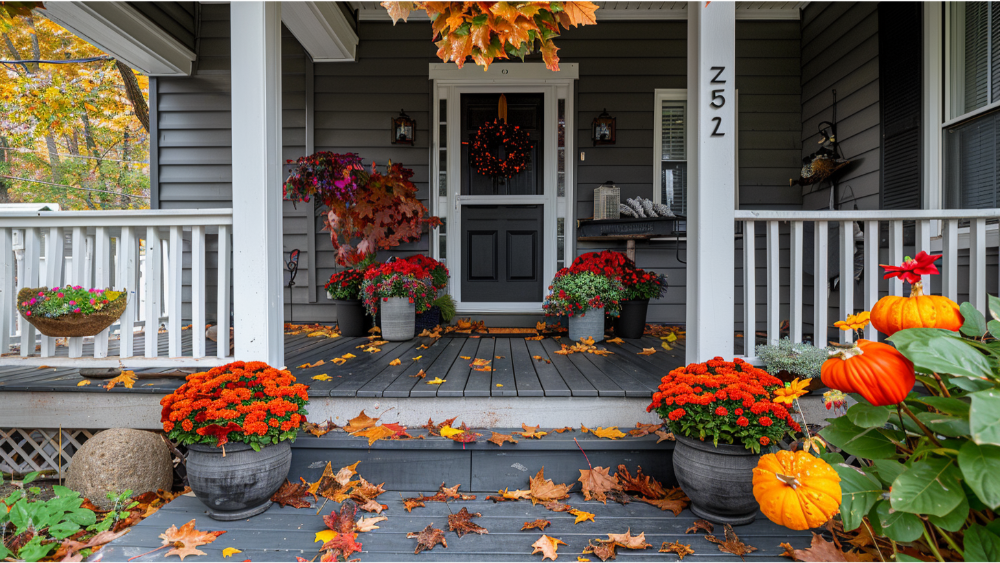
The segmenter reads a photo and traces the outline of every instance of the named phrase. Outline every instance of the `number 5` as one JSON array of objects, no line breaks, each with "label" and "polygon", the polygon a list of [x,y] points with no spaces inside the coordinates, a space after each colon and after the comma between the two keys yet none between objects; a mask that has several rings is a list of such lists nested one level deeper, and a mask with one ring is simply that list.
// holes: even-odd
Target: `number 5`
[{"label": "number 5", "polygon": [[726,101],[723,95],[722,96],[723,89],[716,89],[712,91],[712,100],[710,104],[712,107],[717,109],[723,107]]}]

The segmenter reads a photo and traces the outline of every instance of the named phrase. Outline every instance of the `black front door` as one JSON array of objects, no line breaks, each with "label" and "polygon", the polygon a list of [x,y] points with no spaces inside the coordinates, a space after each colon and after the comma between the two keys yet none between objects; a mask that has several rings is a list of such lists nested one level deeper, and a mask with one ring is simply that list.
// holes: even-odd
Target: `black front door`
[{"label": "black front door", "polygon": [[[527,133],[531,144],[528,162],[523,170],[511,178],[501,178],[482,175],[471,165],[469,149],[482,125],[497,119],[500,94],[461,94],[462,167],[461,178],[462,209],[461,214],[461,299],[463,303],[478,302],[540,302],[543,297],[544,204],[518,202],[519,197],[544,195],[543,141],[544,97],[542,93],[506,94],[508,123],[519,127]],[[478,196],[491,197],[490,205],[480,204],[475,201]],[[496,196],[510,200],[510,204],[496,204]],[[506,158],[502,148],[498,148],[494,156],[501,159]]]}]

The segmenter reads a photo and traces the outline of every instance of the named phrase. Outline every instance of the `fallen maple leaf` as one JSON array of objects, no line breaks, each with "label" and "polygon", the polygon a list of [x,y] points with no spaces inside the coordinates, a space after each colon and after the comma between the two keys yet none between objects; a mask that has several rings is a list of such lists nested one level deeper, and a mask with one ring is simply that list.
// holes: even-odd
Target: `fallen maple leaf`
[{"label": "fallen maple leaf", "polygon": [[374,524],[389,519],[385,516],[379,516],[375,517],[360,518],[355,524],[355,532],[368,532],[380,528]]},{"label": "fallen maple leaf", "polygon": [[675,441],[675,437],[674,437],[673,433],[663,430],[657,430],[655,433],[659,438],[656,443],[660,443],[664,441]]},{"label": "fallen maple leaf", "polygon": [[596,500],[606,504],[608,492],[621,489],[619,482],[614,476],[609,475],[610,468],[598,467],[586,470],[580,470],[580,474],[579,480],[582,484],[582,490],[585,500]]},{"label": "fallen maple leaf", "polygon": [[164,556],[177,555],[182,561],[186,556],[195,555],[205,555],[205,553],[195,548],[214,542],[216,538],[227,532],[223,531],[204,532],[195,529],[195,520],[194,518],[178,529],[174,524],[158,537],[163,540],[161,547],[130,559],[134,559],[167,547],[174,547]]},{"label": "fallen maple leaf", "polygon": [[535,335],[537,336],[525,337],[526,342],[527,341],[539,341],[544,339],[544,335]]},{"label": "fallen maple leaf", "polygon": [[126,370],[122,370],[119,376],[117,376],[109,381],[104,387],[108,391],[117,385],[115,384],[121,384],[130,389],[133,388],[135,381],[135,375],[133,371]]},{"label": "fallen maple leaf", "polygon": [[568,512],[576,517],[574,524],[578,524],[585,521],[594,521],[595,514],[587,512],[577,509],[573,509]]},{"label": "fallen maple leaf", "polygon": [[285,483],[271,496],[271,501],[277,503],[282,507],[289,506],[296,508],[311,508],[311,503],[303,498],[307,493],[308,485],[304,483],[292,483],[286,479]]},{"label": "fallen maple leaf", "polygon": [[462,507],[458,513],[450,514],[448,518],[449,526],[449,531],[455,531],[459,537],[463,537],[466,533],[488,534],[488,530],[470,520],[474,517],[481,517],[481,513],[469,513],[467,507]]},{"label": "fallen maple leaf", "polygon": [[443,422],[435,425],[431,419],[428,420],[427,424],[423,425],[422,428],[427,429],[430,435],[435,436],[440,436],[440,429],[446,426],[450,426],[458,417],[454,417]]},{"label": "fallen maple leaf", "polygon": [[589,429],[582,425],[580,426],[583,433],[589,432],[595,436],[602,438],[614,440],[619,439],[626,436],[626,434],[618,430],[618,427],[599,427],[595,429]]},{"label": "fallen maple leaf", "polygon": [[329,375],[324,373],[325,374],[320,374],[312,377],[311,379],[316,380],[324,381],[328,381],[332,379]]},{"label": "fallen maple leaf", "polygon": [[443,530],[433,528],[431,524],[420,532],[411,532],[407,534],[407,538],[414,538],[419,539],[414,554],[418,554],[424,550],[432,550],[435,545],[440,544],[445,548],[448,548]]},{"label": "fallen maple leaf", "polygon": [[551,501],[543,503],[543,507],[550,511],[557,512],[569,512],[573,510],[573,509],[570,505],[557,502],[558,501]]},{"label": "fallen maple leaf", "polygon": [[678,541],[674,542],[663,542],[659,552],[668,553],[672,552],[678,555],[679,560],[683,560],[685,556],[695,553],[689,544],[683,544]]},{"label": "fallen maple leaf", "polygon": [[373,427],[375,426],[379,418],[372,418],[367,416],[363,409],[358,416],[350,420],[347,425],[343,427],[344,431],[350,434]]},{"label": "fallen maple leaf", "polygon": [[[792,551],[795,560],[805,562],[849,562],[872,561],[871,557],[860,554],[854,551],[845,552],[834,543],[826,540],[818,534],[813,533],[811,547],[800,550],[791,550],[791,546],[785,547],[786,543],[781,545],[786,548],[786,555],[788,551]],[[723,544],[718,547],[723,551]],[[756,548],[749,548],[752,551]]]},{"label": "fallen maple leaf", "polygon": [[[743,556],[757,550],[757,548],[747,545],[740,540],[730,524],[725,524],[725,541],[721,540],[713,535],[706,535],[705,539],[711,542],[718,544],[718,547],[721,552],[737,555],[743,560],[746,560]],[[821,559],[824,561],[829,561],[829,559]],[[814,533],[814,543],[816,535]],[[825,541],[820,537],[820,541]]]},{"label": "fallen maple leaf", "polygon": [[298,366],[299,369],[307,369],[320,366],[326,364],[325,360],[321,359],[314,363],[306,363]]},{"label": "fallen maple leaf", "polygon": [[353,433],[352,436],[368,438],[369,446],[373,445],[378,440],[393,438],[396,434],[395,431],[383,425],[378,425],[365,430]]},{"label": "fallen maple leaf", "polygon": [[470,360],[471,358],[471,356],[458,356],[462,359],[466,360]]},{"label": "fallen maple leaf", "polygon": [[337,561],[339,557],[343,557],[346,561],[354,552],[361,552],[363,547],[361,543],[356,542],[355,534],[351,533],[338,533],[336,537],[325,543],[319,550],[328,552],[319,560],[324,561]]},{"label": "fallen maple leaf", "polygon": [[714,533],[714,524],[711,522],[704,519],[700,519],[693,522],[692,526],[688,528],[685,532],[687,534],[694,533],[698,533],[699,531],[703,531],[709,534]]},{"label": "fallen maple leaf", "polygon": [[530,427],[523,423],[522,425],[523,432],[515,432],[512,434],[517,434],[525,438],[540,439],[544,436],[548,434],[547,432],[539,432],[540,426]]},{"label": "fallen maple leaf", "polygon": [[314,500],[318,500],[318,496],[322,496],[335,502],[341,502],[349,497],[348,490],[353,486],[350,478],[356,474],[355,468],[361,462],[359,461],[352,465],[342,468],[334,475],[331,463],[328,462],[320,478],[315,482],[308,485],[307,493],[313,495]]},{"label": "fallen maple leaf", "polygon": [[637,355],[644,355],[646,356],[655,354],[656,352],[655,348],[650,347],[652,348],[643,348],[643,350],[642,351],[637,353]]},{"label": "fallen maple leaf", "polygon": [[644,424],[640,422],[636,422],[636,428],[628,431],[628,435],[635,437],[643,437],[660,429],[663,423],[649,424]]},{"label": "fallen maple leaf", "polygon": [[491,436],[487,441],[495,444],[501,448],[504,442],[510,442],[517,445],[518,441],[511,436],[513,435],[509,435],[493,432]]},{"label": "fallen maple leaf", "polygon": [[[615,549],[616,545],[614,541],[596,539],[598,540],[590,540],[583,552],[585,554],[593,554],[603,561],[607,561],[609,559],[616,559]],[[595,545],[594,541],[598,542]]]},{"label": "fallen maple leaf", "polygon": [[531,545],[534,549],[531,554],[534,554],[540,552],[543,554],[543,561],[546,559],[556,560],[558,556],[557,553],[558,545],[567,545],[566,543],[558,539],[543,534],[538,540]]},{"label": "fallen maple leaf", "polygon": [[355,518],[358,509],[356,503],[350,500],[346,500],[341,503],[340,512],[333,511],[328,515],[322,517],[324,524],[331,530],[340,534],[345,534],[349,535],[353,533],[355,525]]},{"label": "fallen maple leaf", "polygon": [[605,340],[606,343],[623,344],[624,344],[624,341],[619,337],[609,339]]},{"label": "fallen maple leaf", "polygon": [[590,559],[578,556],[577,557],[577,561],[580,562],[587,562],[591,561]]},{"label": "fallen maple leaf", "polygon": [[463,433],[462,429],[457,429],[450,426],[443,426],[439,431],[441,436],[447,438],[458,435]]},{"label": "fallen maple leaf", "polygon": [[531,522],[525,522],[520,530],[540,529],[538,530],[542,531],[552,523],[547,520],[537,519]]},{"label": "fallen maple leaf", "polygon": [[429,385],[437,385],[442,384],[447,381],[438,377],[433,378],[435,379],[425,382]]},{"label": "fallen maple leaf", "polygon": [[326,422],[318,424],[310,422],[304,422],[301,429],[317,437],[321,437],[334,429],[338,427],[338,426],[328,419]]},{"label": "fallen maple leaf", "polygon": [[423,369],[420,369],[417,374],[412,375],[409,377],[416,377],[421,379],[425,378],[427,374],[425,372]]},{"label": "fallen maple leaf", "polygon": [[411,512],[413,508],[420,507],[424,507],[426,506],[423,501],[422,501],[417,498],[409,498],[403,500],[404,504],[404,508],[409,512]]},{"label": "fallen maple leaf", "polygon": [[98,533],[91,538],[86,542],[81,542],[70,539],[64,539],[61,543],[52,560],[73,561],[82,561],[83,557],[78,553],[85,549],[90,549],[95,552],[103,545],[128,533],[130,530],[126,529],[119,532],[108,530]]},{"label": "fallen maple leaf", "polygon": [[389,362],[390,367],[391,366],[396,366],[401,365],[401,360],[398,358],[397,358]]},{"label": "fallen maple leaf", "polygon": [[337,532],[329,529],[325,529],[315,533],[314,543],[319,542],[326,543],[335,538],[338,534]]},{"label": "fallen maple leaf", "polygon": [[227,558],[233,555],[241,553],[243,551],[233,547],[226,547],[222,551],[223,558]]},{"label": "fallen maple leaf", "polygon": [[784,550],[779,556],[795,559],[795,551],[794,547],[790,544],[786,542],[782,542],[778,545]]},{"label": "fallen maple leaf", "polygon": [[609,540],[614,542],[617,546],[633,550],[638,549],[645,549],[653,546],[645,542],[644,532],[636,536],[632,536],[629,529],[623,534],[608,534]]},{"label": "fallen maple leaf", "polygon": [[343,358],[334,358],[330,361],[337,365],[341,365],[345,364],[347,360]]},{"label": "fallen maple leaf", "polygon": [[77,383],[77,385],[78,387],[83,386],[90,385],[92,381],[84,379]]},{"label": "fallen maple leaf", "polygon": [[616,475],[624,491],[629,492],[634,492],[642,496],[652,499],[659,499],[666,498],[667,494],[662,485],[654,479],[643,474],[641,466],[638,466],[635,477],[632,477],[624,464],[620,464]]},{"label": "fallen maple leaf", "polygon": [[572,427],[567,426],[562,428],[556,429],[554,429],[553,432],[561,434],[561,433],[570,432],[574,430],[574,428]]},{"label": "fallen maple leaf", "polygon": [[673,512],[675,516],[678,516],[682,510],[686,507],[690,500],[679,487],[675,487],[666,493],[666,497],[659,499],[651,499],[644,497],[637,497],[638,500],[657,507],[665,511],[669,510]]},{"label": "fallen maple leaf", "polygon": [[530,477],[529,479],[532,504],[543,503],[568,498],[572,485],[560,484],[556,484],[551,480],[544,478],[544,467],[542,467],[535,477]]}]

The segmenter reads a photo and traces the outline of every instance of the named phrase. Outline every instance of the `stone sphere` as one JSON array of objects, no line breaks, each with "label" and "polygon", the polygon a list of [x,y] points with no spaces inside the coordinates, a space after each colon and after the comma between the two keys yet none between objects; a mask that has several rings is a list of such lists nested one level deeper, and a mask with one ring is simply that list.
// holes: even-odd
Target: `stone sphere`
[{"label": "stone sphere", "polygon": [[120,494],[126,490],[139,494],[160,489],[170,490],[173,479],[173,468],[169,450],[159,435],[148,431],[125,428],[104,430],[90,438],[73,456],[67,472],[66,486],[80,493],[102,509],[109,509],[112,504],[107,497],[108,493]]}]

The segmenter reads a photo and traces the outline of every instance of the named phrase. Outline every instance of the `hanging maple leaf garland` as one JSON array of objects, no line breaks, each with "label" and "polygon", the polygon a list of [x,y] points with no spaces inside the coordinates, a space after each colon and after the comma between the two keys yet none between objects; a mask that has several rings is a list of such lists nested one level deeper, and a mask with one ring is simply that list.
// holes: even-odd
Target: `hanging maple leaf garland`
[{"label": "hanging maple leaf garland", "polygon": [[443,62],[454,61],[460,69],[468,57],[485,69],[497,58],[506,59],[510,56],[522,59],[534,51],[537,45],[548,70],[559,71],[559,59],[553,39],[559,36],[561,27],[567,29],[575,26],[596,24],[595,12],[599,6],[587,1],[552,2],[407,2],[385,1],[380,4],[386,8],[394,23],[400,19],[406,21],[410,11],[425,10],[432,21],[432,26],[438,49],[437,55]]}]

